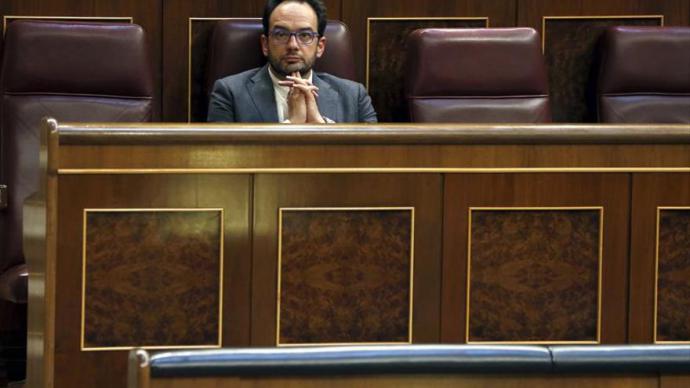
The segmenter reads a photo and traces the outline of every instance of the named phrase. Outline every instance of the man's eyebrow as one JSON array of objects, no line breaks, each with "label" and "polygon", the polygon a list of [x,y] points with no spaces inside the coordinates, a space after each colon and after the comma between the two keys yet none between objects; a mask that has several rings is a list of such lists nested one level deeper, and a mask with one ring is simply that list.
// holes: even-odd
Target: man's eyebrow
[{"label": "man's eyebrow", "polygon": [[[298,29],[294,32],[305,32],[303,31],[316,32],[310,27],[304,27],[299,29]],[[287,31],[291,31],[287,27],[279,25],[274,25],[272,30],[279,29],[280,29]]]}]

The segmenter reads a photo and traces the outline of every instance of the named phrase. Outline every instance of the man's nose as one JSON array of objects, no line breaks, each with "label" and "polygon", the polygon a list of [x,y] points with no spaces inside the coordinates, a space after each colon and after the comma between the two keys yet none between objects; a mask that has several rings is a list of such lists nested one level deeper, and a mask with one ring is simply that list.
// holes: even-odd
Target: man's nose
[{"label": "man's nose", "polygon": [[295,34],[291,34],[289,38],[287,44],[290,48],[291,47],[299,48],[299,43]]}]

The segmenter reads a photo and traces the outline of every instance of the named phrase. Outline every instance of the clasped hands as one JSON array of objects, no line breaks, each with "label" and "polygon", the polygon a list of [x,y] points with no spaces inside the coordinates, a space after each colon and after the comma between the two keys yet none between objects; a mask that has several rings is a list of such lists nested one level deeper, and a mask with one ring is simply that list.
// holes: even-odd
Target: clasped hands
[{"label": "clasped hands", "polygon": [[326,123],[326,120],[320,114],[316,100],[318,96],[318,88],[312,84],[307,80],[302,78],[299,72],[294,72],[285,78],[287,79],[278,83],[281,85],[291,87],[287,97],[288,119],[292,124],[315,123]]}]

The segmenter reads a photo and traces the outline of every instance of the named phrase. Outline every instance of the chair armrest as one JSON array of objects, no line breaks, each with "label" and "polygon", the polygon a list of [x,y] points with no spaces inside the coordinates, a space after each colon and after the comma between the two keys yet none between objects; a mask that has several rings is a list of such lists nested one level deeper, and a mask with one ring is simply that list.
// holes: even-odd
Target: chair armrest
[{"label": "chair armrest", "polygon": [[7,186],[5,185],[0,185],[0,211],[8,206],[7,191]]}]

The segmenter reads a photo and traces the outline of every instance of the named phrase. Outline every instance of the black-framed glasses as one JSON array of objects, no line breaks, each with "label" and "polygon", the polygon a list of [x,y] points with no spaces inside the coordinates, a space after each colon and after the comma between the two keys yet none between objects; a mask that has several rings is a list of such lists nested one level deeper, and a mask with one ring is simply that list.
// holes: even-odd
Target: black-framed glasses
[{"label": "black-framed glasses", "polygon": [[307,46],[313,43],[314,41],[319,35],[318,33],[310,30],[302,30],[295,32],[291,32],[287,30],[280,28],[274,28],[269,34],[272,39],[276,42],[280,44],[286,44],[290,40],[293,35],[300,44]]}]

